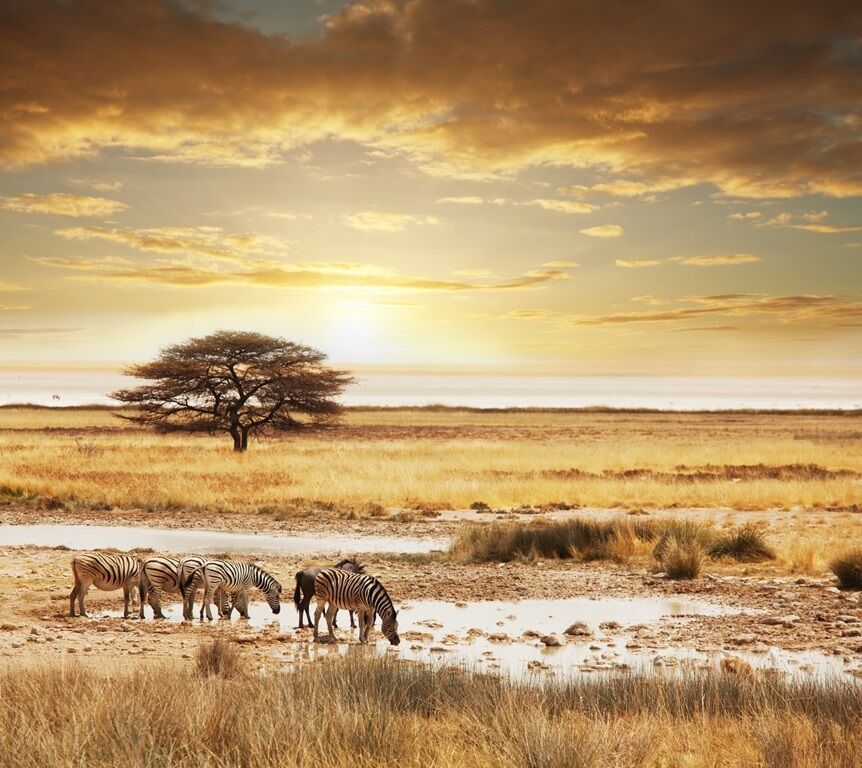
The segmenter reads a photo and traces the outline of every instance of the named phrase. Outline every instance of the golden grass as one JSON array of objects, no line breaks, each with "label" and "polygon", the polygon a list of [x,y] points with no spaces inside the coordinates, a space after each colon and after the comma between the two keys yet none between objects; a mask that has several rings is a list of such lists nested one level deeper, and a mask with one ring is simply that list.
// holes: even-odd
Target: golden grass
[{"label": "golden grass", "polygon": [[720,507],[750,509],[853,505],[862,502],[860,419],[858,415],[672,414],[640,413],[416,411],[347,411],[343,425],[328,431],[268,439],[254,444],[246,455],[234,455],[224,437],[162,436],[139,430],[103,410],[0,409],[0,487],[91,505],[152,508],[192,508],[296,514],[319,508],[360,510],[369,504],[390,507],[465,508],[480,500],[494,508],[565,503],[584,506]]},{"label": "golden grass", "polygon": [[108,676],[81,665],[17,670],[0,678],[0,762],[5,768],[86,766],[96,768],[172,765],[176,768],[275,768],[329,765],[470,768],[567,768],[571,767],[684,768],[855,768],[862,763],[862,688],[851,683],[789,683],[716,674],[686,677],[582,677],[542,686],[517,685],[495,677],[474,677],[457,670],[404,664],[366,657],[349,657],[302,666],[290,673],[262,677],[251,675],[230,679],[197,676],[173,663]]}]

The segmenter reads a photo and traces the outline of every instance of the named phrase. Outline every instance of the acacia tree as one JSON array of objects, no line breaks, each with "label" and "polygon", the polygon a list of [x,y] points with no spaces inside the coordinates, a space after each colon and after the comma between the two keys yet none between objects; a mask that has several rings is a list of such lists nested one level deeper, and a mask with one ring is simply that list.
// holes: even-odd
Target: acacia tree
[{"label": "acacia tree", "polygon": [[256,333],[220,331],[210,335],[165,348],[156,360],[127,368],[124,373],[147,382],[139,386],[114,392],[111,397],[134,408],[133,412],[123,416],[139,424],[154,426],[158,431],[228,432],[233,439],[234,450],[240,452],[247,450],[249,435],[266,431],[285,431],[333,422],[342,410],[335,399],[353,379],[347,372],[324,366],[325,354],[310,347]]}]

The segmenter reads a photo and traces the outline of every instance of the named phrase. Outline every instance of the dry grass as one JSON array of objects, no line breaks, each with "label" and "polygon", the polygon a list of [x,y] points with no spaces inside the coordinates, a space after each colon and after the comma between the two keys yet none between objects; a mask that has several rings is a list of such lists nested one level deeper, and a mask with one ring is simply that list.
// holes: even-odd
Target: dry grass
[{"label": "dry grass", "polygon": [[196,662],[199,673],[204,676],[214,675],[225,678],[233,678],[240,674],[242,667],[241,653],[236,645],[232,640],[220,636],[208,642],[201,643],[198,647],[196,654]]},{"label": "dry grass", "polygon": [[687,768],[855,768],[862,763],[862,687],[849,683],[786,683],[717,674],[687,677],[582,677],[541,687],[511,684],[495,677],[473,677],[457,670],[410,665],[357,656],[302,666],[292,673],[268,677],[200,678],[173,664],[108,677],[77,665],[20,670],[0,676],[0,761],[5,768],[46,768],[172,765],[176,768],[275,768],[329,765],[474,768],[561,768],[568,767]]},{"label": "dry grass", "polygon": [[751,522],[721,534],[709,545],[708,552],[711,557],[727,557],[739,562],[752,563],[763,562],[777,558],[775,551],[767,542],[765,526],[759,523]]},{"label": "dry grass", "polygon": [[678,538],[672,534],[666,541],[657,558],[657,562],[668,578],[676,580],[689,580],[697,578],[700,574],[705,560],[704,550],[697,541]]},{"label": "dry grass", "polygon": [[478,500],[494,508],[546,505],[692,507],[752,509],[853,505],[862,502],[860,420],[858,415],[683,414],[525,411],[494,413],[453,410],[348,411],[343,426],[327,431],[260,441],[246,455],[236,456],[222,437],[160,436],[137,430],[105,410],[0,409],[0,485],[9,492],[56,497],[67,503],[157,509],[188,508],[271,513],[277,515],[360,513],[381,508],[466,508]]},{"label": "dry grass", "polygon": [[847,589],[862,589],[862,548],[858,548],[846,552],[832,560],[829,567],[838,578],[841,586]]}]

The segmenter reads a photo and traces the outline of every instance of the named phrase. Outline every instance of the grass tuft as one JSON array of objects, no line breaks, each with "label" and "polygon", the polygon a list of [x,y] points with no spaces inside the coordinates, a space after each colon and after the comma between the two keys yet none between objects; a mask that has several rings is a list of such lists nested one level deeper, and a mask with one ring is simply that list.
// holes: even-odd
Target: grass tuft
[{"label": "grass tuft", "polygon": [[765,527],[763,524],[750,522],[718,536],[711,544],[708,549],[709,556],[716,558],[728,557],[740,562],[753,563],[769,561],[776,558],[775,550],[766,543]]},{"label": "grass tuft", "polygon": [[680,540],[671,535],[664,543],[657,561],[663,571],[667,574],[668,578],[676,580],[688,580],[697,578],[701,572],[705,557],[703,547],[695,540]]},{"label": "grass tuft", "polygon": [[862,589],[862,548],[858,548],[846,552],[832,560],[830,564],[830,568],[834,574],[838,577],[840,586],[846,589]]},{"label": "grass tuft", "polygon": [[238,676],[242,670],[242,659],[240,651],[234,642],[222,637],[218,637],[213,640],[199,645],[196,654],[196,663],[198,671],[203,677],[216,676],[229,679]]}]

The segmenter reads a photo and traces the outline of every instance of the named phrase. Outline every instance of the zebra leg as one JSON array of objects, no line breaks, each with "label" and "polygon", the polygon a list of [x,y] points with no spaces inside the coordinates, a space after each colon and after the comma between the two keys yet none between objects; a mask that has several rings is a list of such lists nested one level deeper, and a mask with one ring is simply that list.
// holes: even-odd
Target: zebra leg
[{"label": "zebra leg", "polygon": [[74,585],[69,597],[70,601],[70,611],[69,615],[73,617],[75,616],[75,601],[81,588],[81,582],[77,573],[73,571]]},{"label": "zebra leg", "polygon": [[349,612],[350,624],[351,629],[357,628],[354,620],[354,611],[350,610]]},{"label": "zebra leg", "polygon": [[201,608],[201,620],[203,620],[203,616],[205,612],[208,622],[213,620],[210,603],[211,603],[213,596],[213,591],[208,585],[204,587],[203,601]]},{"label": "zebra leg", "polygon": [[336,637],[334,633],[335,626],[334,625],[334,621],[338,609],[334,604],[330,604],[325,615],[329,637],[331,641],[336,641]]},{"label": "zebra leg", "polygon": [[183,596],[183,618],[185,621],[189,621],[193,620],[193,605],[197,590],[188,586]]},{"label": "zebra leg", "polygon": [[125,582],[123,586],[124,604],[124,611],[123,618],[129,618],[130,592],[131,592],[129,582]]},{"label": "zebra leg", "polygon": [[[358,611],[358,620],[359,630],[358,635],[359,641],[362,645],[366,642],[365,631],[365,611]],[[352,610],[351,615],[352,617]]]},{"label": "zebra leg", "polygon": [[[155,586],[154,585],[150,593],[149,601],[154,613],[154,618],[162,619],[166,619],[161,607],[161,589]],[[143,617],[143,603],[141,606],[141,613]]]},{"label": "zebra leg", "polygon": [[323,601],[317,600],[316,607],[314,619],[314,632],[313,636],[314,642],[319,642],[319,624],[321,616],[323,612]]},{"label": "zebra leg", "polygon": [[85,607],[85,597],[91,585],[91,582],[86,582],[82,581],[79,587],[78,592],[79,615],[83,617],[88,617]]}]

